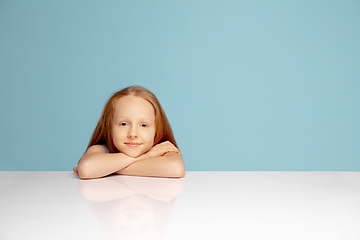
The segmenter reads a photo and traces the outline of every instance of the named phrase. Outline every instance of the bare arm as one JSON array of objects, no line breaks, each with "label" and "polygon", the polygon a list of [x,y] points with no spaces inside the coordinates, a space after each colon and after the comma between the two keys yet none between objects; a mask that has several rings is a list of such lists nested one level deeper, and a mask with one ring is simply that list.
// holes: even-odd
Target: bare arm
[{"label": "bare arm", "polygon": [[74,169],[75,173],[77,171],[81,179],[87,179],[103,177],[113,173],[128,175],[141,176],[166,177],[185,177],[185,167],[183,159],[179,150],[174,145],[167,141],[162,143],[158,144],[153,147],[146,153],[136,158],[130,157],[122,153],[106,153],[101,146],[97,145],[91,146],[80,160],[79,159],[78,167]]},{"label": "bare arm", "polygon": [[140,161],[137,161],[122,169],[116,172],[116,174],[132,175],[137,176],[165,177],[171,177],[180,178],[185,176],[185,167],[184,162],[182,156],[177,153],[173,152],[169,152],[161,156],[154,157],[145,159]]},{"label": "bare arm", "polygon": [[113,173],[128,166],[129,165],[140,159],[132,158],[122,153],[105,153],[104,149],[99,145],[92,145],[87,151],[84,155],[79,161],[77,170],[80,178],[83,179],[97,178],[105,176]]}]

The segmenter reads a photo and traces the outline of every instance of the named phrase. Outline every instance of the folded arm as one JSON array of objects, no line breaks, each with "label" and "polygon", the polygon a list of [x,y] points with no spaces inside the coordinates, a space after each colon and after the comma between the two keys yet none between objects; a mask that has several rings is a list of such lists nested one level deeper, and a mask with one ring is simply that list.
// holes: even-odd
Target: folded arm
[{"label": "folded arm", "polygon": [[120,170],[115,172],[116,174],[120,174],[138,176],[165,177],[169,177],[180,178],[185,176],[185,167],[184,162],[182,156],[177,153],[169,152],[162,156],[147,158],[143,160],[135,162]]},{"label": "folded arm", "polygon": [[103,177],[113,173],[126,175],[141,176],[164,177],[185,177],[185,166],[180,151],[167,141],[156,145],[146,153],[136,158],[130,157],[122,153],[106,153],[102,147],[98,145],[91,146],[80,160],[79,159],[78,167],[74,169],[75,173],[77,171],[81,179],[87,179]]},{"label": "folded arm", "polygon": [[81,159],[79,160],[77,169],[73,170],[78,172],[80,178],[83,179],[99,178],[113,173],[119,170],[124,168],[138,160],[139,159],[132,158],[122,153],[105,153],[104,149],[99,145],[92,145],[87,151]]}]

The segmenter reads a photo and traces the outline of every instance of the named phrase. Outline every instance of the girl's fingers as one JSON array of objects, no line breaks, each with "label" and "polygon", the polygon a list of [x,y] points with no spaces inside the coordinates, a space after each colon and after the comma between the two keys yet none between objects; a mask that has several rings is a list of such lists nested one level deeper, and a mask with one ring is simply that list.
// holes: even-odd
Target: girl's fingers
[{"label": "girl's fingers", "polygon": [[170,149],[169,152],[173,152],[177,153],[182,156],[182,153],[176,148],[174,149]]},{"label": "girl's fingers", "polygon": [[171,152],[173,152],[179,154],[181,157],[182,155],[180,152],[176,151],[166,151],[168,152],[164,152],[164,153],[160,155],[163,156],[168,153]]},{"label": "girl's fingers", "polygon": [[158,156],[162,156],[169,152],[174,152],[182,156],[182,155],[178,148],[176,148],[170,141],[166,141],[164,142],[159,144],[155,146],[154,145],[154,150],[158,151]]}]

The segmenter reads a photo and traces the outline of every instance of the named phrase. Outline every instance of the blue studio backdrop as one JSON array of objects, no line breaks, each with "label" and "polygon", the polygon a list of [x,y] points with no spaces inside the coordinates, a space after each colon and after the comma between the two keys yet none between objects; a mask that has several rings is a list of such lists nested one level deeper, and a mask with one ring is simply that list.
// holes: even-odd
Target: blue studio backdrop
[{"label": "blue studio backdrop", "polygon": [[165,110],[184,158],[187,170],[281,170],[321,170],[360,171],[360,2],[354,0],[256,1],[206,1],[202,0],[148,1],[49,1],[1,0],[0,8],[0,171],[43,170],[72,170],[84,152],[107,99],[115,91],[131,85],[142,85],[156,94]]}]

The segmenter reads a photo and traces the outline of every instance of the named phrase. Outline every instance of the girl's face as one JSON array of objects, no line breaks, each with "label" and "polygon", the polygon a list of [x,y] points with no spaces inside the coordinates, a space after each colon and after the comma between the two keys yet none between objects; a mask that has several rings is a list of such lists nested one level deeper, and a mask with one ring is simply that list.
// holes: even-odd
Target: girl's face
[{"label": "girl's face", "polygon": [[151,149],[154,143],[155,131],[155,112],[151,103],[142,98],[130,95],[128,96],[120,97],[115,103],[115,108],[112,125],[112,134],[115,147],[121,152],[129,156],[134,158],[138,157]]}]

